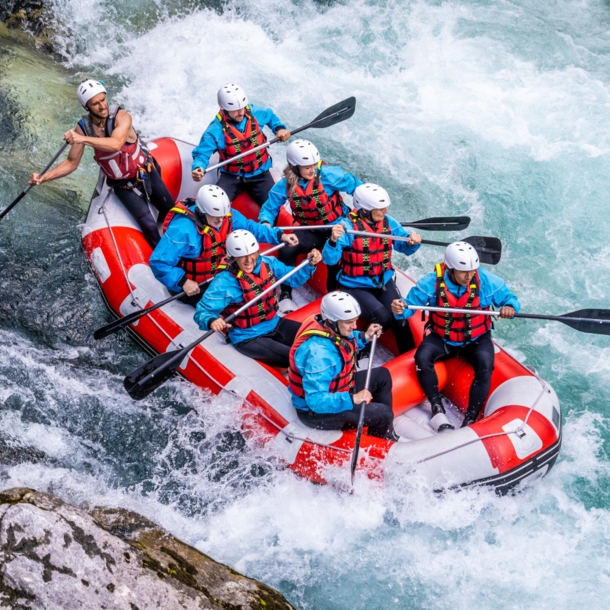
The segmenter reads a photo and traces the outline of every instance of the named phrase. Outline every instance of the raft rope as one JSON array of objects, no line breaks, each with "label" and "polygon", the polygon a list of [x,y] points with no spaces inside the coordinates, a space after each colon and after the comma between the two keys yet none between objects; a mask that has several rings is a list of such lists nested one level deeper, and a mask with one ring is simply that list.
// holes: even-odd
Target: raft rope
[{"label": "raft rope", "polygon": [[285,435],[287,441],[292,442],[295,440],[305,442],[314,445],[335,450],[341,452],[351,454],[353,451],[346,449],[327,444],[322,443],[306,438],[296,436],[292,433],[288,433],[282,428],[272,420],[263,413],[259,411],[259,412],[255,414],[260,416],[275,427],[280,432]]},{"label": "raft rope", "polygon": [[502,436],[507,436],[510,434],[515,434],[521,438],[521,433],[525,434],[523,431],[525,426],[526,426],[531,414],[535,409],[542,396],[546,393],[552,393],[545,381],[536,373],[528,368],[534,377],[538,380],[541,385],[541,391],[529,409],[524,420],[520,426],[514,430],[489,434],[482,436],[477,436],[477,438],[421,459],[414,463],[419,464],[447,454],[459,449],[484,440],[490,438]]}]

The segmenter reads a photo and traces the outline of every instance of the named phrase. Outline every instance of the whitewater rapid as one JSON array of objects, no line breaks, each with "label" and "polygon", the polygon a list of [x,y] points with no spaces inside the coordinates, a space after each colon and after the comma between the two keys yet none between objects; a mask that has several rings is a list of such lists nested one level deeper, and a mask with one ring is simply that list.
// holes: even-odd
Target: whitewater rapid
[{"label": "whitewater rapid", "polygon": [[[352,494],[301,481],[239,435],[232,398],[211,397],[177,380],[139,404],[127,399],[121,378],[147,357],[123,335],[94,344],[86,335],[109,319],[80,249],[78,228],[96,179],[90,153],[82,169],[64,182],[36,189],[0,228],[0,440],[12,450],[1,453],[0,481],[4,486],[27,485],[56,493],[68,500],[127,507],[141,512],[206,553],[281,590],[298,607],[307,609],[422,608],[432,609],[605,607],[610,591],[608,552],[610,541],[608,432],[610,345],[606,337],[582,334],[559,324],[528,321],[499,322],[494,336],[523,362],[536,368],[557,390],[564,414],[563,449],[555,468],[537,487],[502,499],[483,489],[437,496],[416,479],[386,490],[361,478]],[[71,92],[83,77],[105,78],[111,97],[131,111],[136,127],[147,137],[170,135],[195,143],[217,110],[215,92],[224,82],[239,82],[253,102],[269,105],[291,127],[306,123],[327,106],[355,94],[358,106],[353,118],[332,128],[303,133],[319,147],[325,160],[389,189],[394,217],[409,220],[438,215],[470,215],[469,235],[498,235],[505,246],[498,272],[521,298],[523,312],[559,314],[588,307],[608,308],[610,181],[610,6],[601,1],[539,3],[532,1],[373,1],[249,0],[209,3],[180,1],[54,0],[57,24],[65,34],[61,40],[62,62],[49,71],[42,58],[19,62],[19,49],[0,55],[1,90],[29,113],[14,132],[0,131],[0,203],[4,207],[20,191],[28,172],[44,165],[79,112]],[[415,257],[395,259],[417,279],[430,270],[442,251],[423,247]],[[271,149],[276,168],[285,165],[283,145]],[[28,65],[20,79],[8,64]]]}]

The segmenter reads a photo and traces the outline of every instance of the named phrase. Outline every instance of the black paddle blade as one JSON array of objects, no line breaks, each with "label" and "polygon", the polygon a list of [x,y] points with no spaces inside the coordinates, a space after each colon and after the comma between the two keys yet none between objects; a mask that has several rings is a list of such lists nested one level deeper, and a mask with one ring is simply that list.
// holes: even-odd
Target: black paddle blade
[{"label": "black paddle blade", "polygon": [[465,230],[469,225],[471,220],[470,217],[464,216],[462,217],[438,217],[419,220],[411,223],[407,222],[401,222],[402,226],[417,228],[421,230],[436,231],[458,231]]},{"label": "black paddle blade", "polygon": [[318,128],[326,128],[348,119],[354,114],[356,105],[356,97],[351,97],[328,108],[314,119],[310,124],[311,127]]},{"label": "black paddle blade", "polygon": [[[579,331],[587,333],[603,335],[610,335],[610,310],[604,309],[585,309],[558,316],[558,320]],[[581,318],[581,320],[565,319],[566,318]]]},{"label": "black paddle blade", "polygon": [[[164,364],[176,356],[181,350],[175,350],[157,356],[146,363],[134,371],[124,379],[124,387],[132,399],[136,400],[140,400],[146,397],[174,375],[182,360],[181,358],[171,365],[165,368],[162,368]],[[163,369],[151,377],[146,379],[150,374],[161,368]]]},{"label": "black paddle blade", "polygon": [[499,263],[501,259],[502,245],[500,239],[493,237],[472,236],[461,240],[473,246],[479,255],[480,262],[487,264],[495,265]]}]

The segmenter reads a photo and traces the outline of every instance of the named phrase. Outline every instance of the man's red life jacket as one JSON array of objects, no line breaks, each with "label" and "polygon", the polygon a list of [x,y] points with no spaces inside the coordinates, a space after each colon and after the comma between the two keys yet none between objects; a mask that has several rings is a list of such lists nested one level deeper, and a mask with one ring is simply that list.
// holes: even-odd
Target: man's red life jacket
[{"label": "man's red life jacket", "polygon": [[[215,116],[221,124],[225,140],[225,149],[218,150],[220,161],[224,161],[267,142],[267,140],[256,119],[251,112],[250,106],[246,106],[245,118],[246,122],[244,133],[240,132],[223,109]],[[254,173],[268,161],[269,157],[266,147],[224,166],[225,171],[236,174],[245,173]]]},{"label": "man's red life jacket", "polygon": [[[482,335],[490,329],[492,325],[491,316],[479,314],[465,314],[433,312],[431,310],[428,324],[433,331],[445,340],[457,343],[464,343],[474,340]],[[480,278],[477,270],[476,271],[466,292],[459,298],[452,294],[447,287],[444,279],[445,263],[436,264],[436,289],[437,301],[436,306],[464,309],[480,309]]]},{"label": "man's red life jacket", "polygon": [[[238,280],[243,293],[243,303],[232,303],[226,307],[222,314],[223,319],[234,313],[238,309],[272,285],[276,280],[272,269],[268,262],[263,259],[260,266],[258,274],[252,273],[246,273],[236,268],[234,264],[226,269]],[[272,291],[236,317],[231,323],[235,326],[244,329],[274,318],[277,312],[277,299],[276,290]]]},{"label": "man's red life jacket", "polygon": [[303,323],[291,348],[289,356],[290,367],[289,372],[289,388],[298,397],[305,398],[305,393],[303,387],[303,377],[295,363],[295,354],[298,348],[311,337],[318,336],[326,338],[332,342],[339,352],[343,363],[342,369],[332,380],[329,389],[329,393],[342,392],[348,392],[354,389],[355,385],[356,359],[357,347],[356,340],[343,337],[320,322],[317,317]]},{"label": "man's red life jacket", "polygon": [[298,184],[296,185],[295,194],[291,195],[291,189],[287,186],[290,206],[294,217],[300,225],[317,225],[328,224],[343,216],[343,201],[339,192],[335,191],[329,196],[325,191],[320,178],[323,162],[319,161],[314,176],[308,183],[304,189]]},{"label": "man's red life jacket", "polygon": [[199,283],[215,275],[226,254],[226,238],[232,231],[232,214],[230,213],[225,216],[219,229],[203,224],[196,214],[188,208],[195,205],[195,200],[190,198],[175,204],[165,216],[162,232],[165,233],[171,221],[177,216],[187,217],[196,225],[198,233],[202,236],[202,247],[200,255],[196,259],[182,258],[177,266],[185,270],[187,279]]},{"label": "man's red life jacket", "polygon": [[[112,180],[128,180],[136,177],[139,169],[145,168],[149,157],[149,152],[138,136],[133,144],[125,142],[119,151],[111,153],[94,149],[94,158],[105,175]],[[108,118],[105,127],[105,137],[111,137],[114,128],[116,117],[121,107],[117,105],[110,105]],[[82,117],[78,124],[86,135],[90,137],[97,137],[93,128],[90,113]]]},{"label": "man's red life jacket", "polygon": [[383,221],[376,223],[372,226],[356,212],[350,212],[349,217],[354,230],[379,233],[379,238],[355,236],[351,248],[343,248],[342,257],[339,262],[342,272],[346,275],[352,277],[364,276],[375,277],[382,277],[385,271],[392,269],[391,257],[392,251],[391,240],[382,238],[382,234],[391,234],[388,220],[385,215]]}]

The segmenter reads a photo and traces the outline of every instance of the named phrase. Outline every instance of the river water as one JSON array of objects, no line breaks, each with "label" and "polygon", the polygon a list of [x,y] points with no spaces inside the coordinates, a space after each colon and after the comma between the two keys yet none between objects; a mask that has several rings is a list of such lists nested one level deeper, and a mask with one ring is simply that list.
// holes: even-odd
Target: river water
[{"label": "river water", "polygon": [[[291,127],[306,123],[326,107],[353,94],[358,98],[356,115],[341,125],[307,134],[319,147],[325,160],[385,186],[392,196],[394,216],[405,220],[437,215],[471,215],[469,234],[494,234],[504,241],[504,256],[497,270],[521,298],[523,311],[558,314],[587,307],[608,308],[610,171],[610,2],[598,0],[380,1],[245,0],[209,2],[186,0],[54,0],[61,56],[53,60],[0,29],[0,207],[8,204],[61,145],[61,135],[80,115],[73,91],[83,77],[105,78],[112,98],[131,110],[138,129],[148,137],[171,135],[195,143],[216,111],[215,92],[225,82],[240,82],[253,101],[271,106]],[[610,345],[608,338],[580,333],[557,323],[519,320],[497,324],[496,338],[555,387],[563,407],[564,445],[556,467],[537,487],[502,499],[483,489],[437,496],[415,480],[387,490],[361,479],[352,495],[301,480],[241,438],[230,398],[212,398],[183,382],[173,381],[143,402],[133,403],[122,389],[122,377],[147,358],[124,334],[94,343],[87,334],[110,320],[80,249],[79,230],[97,173],[89,151],[80,169],[69,178],[33,190],[0,227],[0,485],[30,486],[56,493],[69,501],[127,507],[141,512],[206,553],[281,590],[299,609],[417,608],[442,609],[602,608],[610,593],[609,431]],[[418,278],[429,270],[442,251],[431,247],[398,264]],[[284,167],[283,147],[272,149],[276,167]]]}]

